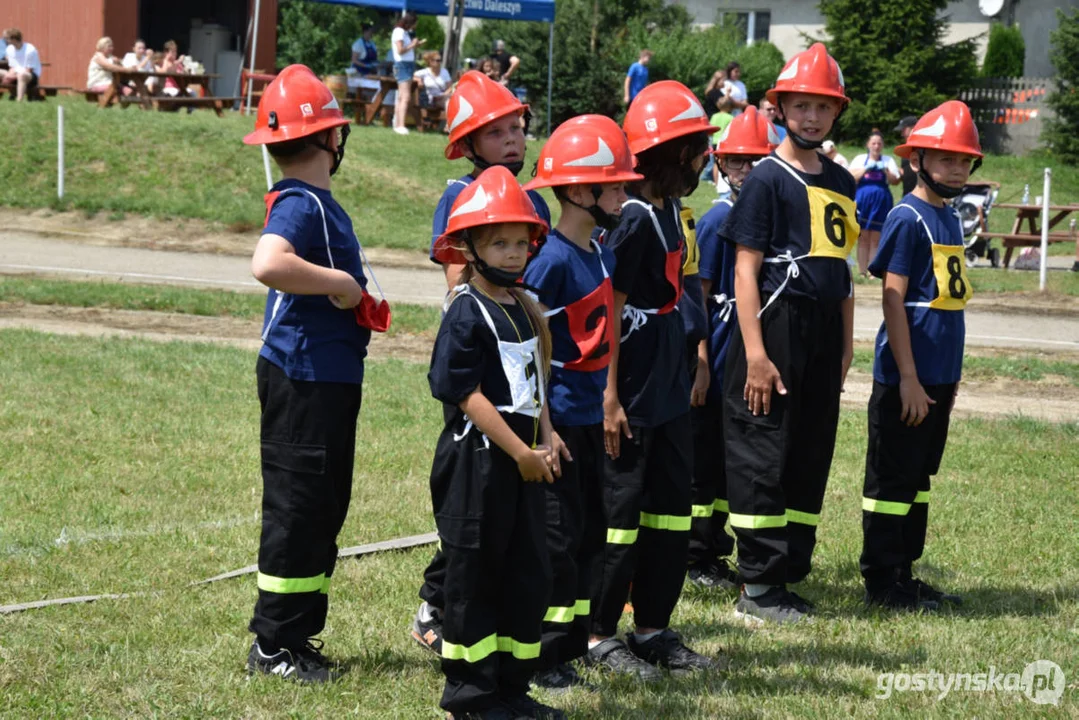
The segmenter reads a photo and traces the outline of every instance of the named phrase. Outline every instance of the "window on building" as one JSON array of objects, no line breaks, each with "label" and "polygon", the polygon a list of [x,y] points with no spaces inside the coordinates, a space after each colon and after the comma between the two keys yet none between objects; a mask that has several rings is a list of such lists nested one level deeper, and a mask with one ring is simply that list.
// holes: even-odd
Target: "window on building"
[{"label": "window on building", "polygon": [[747,11],[745,12],[730,12],[722,13],[719,17],[719,24],[723,26],[732,26],[738,28],[740,36],[747,45],[760,41],[765,41],[769,39],[770,27],[770,11]]}]

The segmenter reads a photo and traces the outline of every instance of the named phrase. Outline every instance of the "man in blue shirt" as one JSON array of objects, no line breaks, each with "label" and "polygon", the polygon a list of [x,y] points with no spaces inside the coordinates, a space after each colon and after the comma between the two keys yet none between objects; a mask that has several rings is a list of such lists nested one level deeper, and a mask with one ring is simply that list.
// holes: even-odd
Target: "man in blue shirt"
[{"label": "man in blue shirt", "polygon": [[628,106],[641,90],[647,86],[649,77],[648,69],[648,65],[653,55],[652,50],[644,49],[639,56],[639,60],[631,65],[628,70],[624,83],[624,94],[623,103]]}]

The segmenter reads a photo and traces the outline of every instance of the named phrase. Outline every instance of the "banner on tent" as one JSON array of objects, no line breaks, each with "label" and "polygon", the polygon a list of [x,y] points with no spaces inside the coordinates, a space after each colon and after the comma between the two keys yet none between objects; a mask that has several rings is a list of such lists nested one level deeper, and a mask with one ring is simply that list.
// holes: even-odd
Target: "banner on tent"
[{"label": "banner on tent", "polygon": [[[465,0],[465,17],[471,17],[526,21],[553,22],[555,13],[555,3],[551,0]],[[449,0],[405,0],[406,9],[422,14],[448,15],[449,10]]]}]

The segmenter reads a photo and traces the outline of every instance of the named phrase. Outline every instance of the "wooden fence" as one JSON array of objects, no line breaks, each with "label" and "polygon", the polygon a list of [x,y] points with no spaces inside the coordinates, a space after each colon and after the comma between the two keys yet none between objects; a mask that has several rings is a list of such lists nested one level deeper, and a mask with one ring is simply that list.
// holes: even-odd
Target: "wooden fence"
[{"label": "wooden fence", "polygon": [[979,80],[960,92],[959,99],[963,100],[971,109],[973,117],[980,131],[983,149],[1000,154],[1023,155],[1039,146],[1044,114],[1050,111],[1045,101],[1047,94],[1053,90],[1053,80],[1048,78],[1022,78],[990,78]]}]

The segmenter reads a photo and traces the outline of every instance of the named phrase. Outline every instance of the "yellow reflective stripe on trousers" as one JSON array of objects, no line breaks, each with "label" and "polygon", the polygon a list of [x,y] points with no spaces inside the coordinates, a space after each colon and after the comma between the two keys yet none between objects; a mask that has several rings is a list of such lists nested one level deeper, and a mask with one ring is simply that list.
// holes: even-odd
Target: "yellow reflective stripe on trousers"
[{"label": "yellow reflective stripe on trousers", "polygon": [[626,529],[608,528],[607,533],[607,543],[612,544],[621,544],[630,545],[635,543],[638,533],[638,529]]},{"label": "yellow reflective stripe on trousers", "polygon": [[535,659],[539,657],[541,645],[540,642],[530,643],[522,643],[510,637],[497,636],[497,647],[499,651],[511,653],[517,659],[524,660]]},{"label": "yellow reflective stripe on trousers", "polygon": [[818,526],[821,515],[789,509],[786,512],[786,517],[789,522],[812,526]]},{"label": "yellow reflective stripe on trousers", "polygon": [[581,615],[585,616],[590,615],[590,599],[578,599],[575,604],[574,609],[576,615]]},{"label": "yellow reflective stripe on trousers", "polygon": [[260,590],[281,594],[291,594],[321,591],[326,581],[324,573],[312,577],[302,578],[285,578],[268,575],[259,572],[257,576],[257,585]]},{"label": "yellow reflective stripe on trousers", "polygon": [[575,615],[575,607],[559,607],[553,606],[549,607],[543,619],[544,622],[565,623],[573,622]]},{"label": "yellow reflective stripe on trousers", "polygon": [[727,500],[720,499],[716,499],[713,504],[713,508],[714,512],[729,513],[729,504]]},{"label": "yellow reflective stripe on trousers", "polygon": [[930,491],[919,491],[914,499],[914,503],[929,503]]},{"label": "yellow reflective stripe on trousers", "polygon": [[328,594],[331,581],[332,577],[325,577],[321,586],[320,591],[323,594]]},{"label": "yellow reflective stripe on trousers", "polygon": [[656,530],[679,531],[689,531],[691,527],[691,516],[661,515],[642,512],[640,520],[640,526]]},{"label": "yellow reflective stripe on trousers", "polygon": [[906,516],[909,512],[911,505],[907,503],[891,501],[885,501],[867,497],[863,497],[862,506],[863,511],[901,516]]},{"label": "yellow reflective stripe on trousers", "polygon": [[470,646],[460,645],[449,642],[444,639],[442,645],[442,657],[451,660],[463,660],[470,663],[476,663],[487,657],[500,648],[499,643],[500,639],[496,634],[492,634]]},{"label": "yellow reflective stripe on trousers", "polygon": [[762,529],[786,527],[788,520],[787,515],[754,515],[730,513],[729,520],[732,527],[747,529]]},{"label": "yellow reflective stripe on trousers", "polygon": [[691,517],[702,517],[706,518],[712,516],[714,510],[713,505],[691,505]]}]

